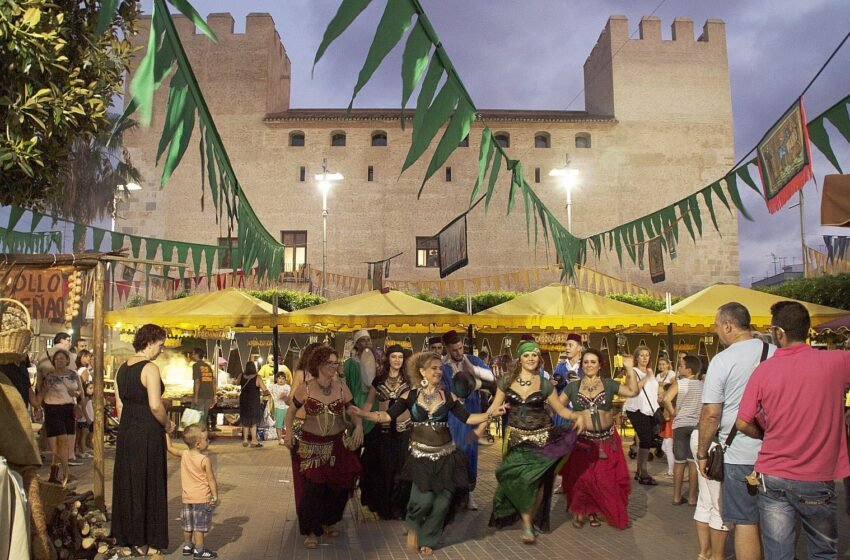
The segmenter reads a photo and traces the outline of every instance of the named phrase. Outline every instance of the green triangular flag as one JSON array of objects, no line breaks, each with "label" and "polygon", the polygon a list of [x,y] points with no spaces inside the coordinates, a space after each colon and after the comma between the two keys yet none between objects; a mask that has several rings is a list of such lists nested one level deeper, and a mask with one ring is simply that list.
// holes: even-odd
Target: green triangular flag
[{"label": "green triangular flag", "polygon": [[141,238],[137,236],[133,235],[129,235],[131,248],[131,253],[133,258],[139,258],[140,254]]},{"label": "green triangular flag", "polygon": [[92,228],[92,235],[93,251],[100,252],[100,248],[104,238],[105,230],[98,228]]},{"label": "green triangular flag", "polygon": [[200,270],[201,261],[202,253],[202,246],[198,245],[191,245],[192,253],[193,273],[195,277],[199,276]]},{"label": "green triangular flag", "polygon": [[10,211],[9,219],[7,227],[10,231],[14,229],[23,214],[25,210],[23,208],[15,206],[11,206]]},{"label": "green triangular flag", "polygon": [[190,246],[185,243],[181,243],[177,242],[175,244],[177,251],[177,262],[183,264],[187,264],[188,253]]},{"label": "green triangular flag", "polygon": [[32,214],[30,228],[30,232],[34,232],[41,220],[45,216],[41,213],[36,211],[32,211]]},{"label": "green triangular flag", "polygon": [[73,246],[72,250],[76,253],[78,249],[80,250],[85,249],[83,245],[85,241],[86,231],[86,224],[76,223],[74,224],[73,239]]},{"label": "green triangular flag", "polygon": [[122,249],[124,243],[125,235],[120,233],[115,232],[111,232],[111,251],[118,251]]},{"label": "green triangular flag", "polygon": [[214,262],[217,251],[217,248],[211,247],[207,247],[205,251],[206,261],[206,272],[208,280],[211,276]]}]

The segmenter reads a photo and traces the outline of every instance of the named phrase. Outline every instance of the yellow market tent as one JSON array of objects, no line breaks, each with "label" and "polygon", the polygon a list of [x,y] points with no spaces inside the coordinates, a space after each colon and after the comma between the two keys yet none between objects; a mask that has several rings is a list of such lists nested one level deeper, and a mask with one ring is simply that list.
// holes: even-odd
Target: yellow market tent
[{"label": "yellow market tent", "polygon": [[617,330],[644,328],[650,331],[658,331],[664,328],[668,318],[662,314],[565,285],[555,283],[480,312],[472,316],[472,324],[483,332],[515,332],[571,329],[580,331]]},{"label": "yellow market tent", "polygon": [[[108,327],[135,328],[147,323],[153,323],[164,327],[188,330],[215,329],[256,330],[271,329],[274,325],[273,309],[271,305],[234,288],[229,288],[223,290],[125,309],[107,312],[105,316],[105,322]],[[280,310],[280,315],[285,315],[286,311]]]},{"label": "yellow market tent", "polygon": [[389,291],[383,294],[379,289],[332,301],[305,309],[296,310],[279,318],[277,323],[291,331],[299,327],[306,330],[317,329],[326,329],[336,331],[351,331],[363,328],[370,329],[385,329],[396,333],[435,332],[462,327],[466,323],[467,315],[427,302],[398,291]]},{"label": "yellow market tent", "polygon": [[[684,330],[696,330],[703,332],[712,330],[717,309],[722,305],[731,302],[737,302],[747,307],[751,316],[751,324],[757,329],[765,329],[771,322],[770,307],[776,302],[789,300],[789,299],[756,290],[728,284],[714,284],[694,294],[672,306],[672,313],[664,314],[673,325],[677,332]],[[800,301],[809,311],[813,326],[847,315],[848,311],[801,301]]]}]

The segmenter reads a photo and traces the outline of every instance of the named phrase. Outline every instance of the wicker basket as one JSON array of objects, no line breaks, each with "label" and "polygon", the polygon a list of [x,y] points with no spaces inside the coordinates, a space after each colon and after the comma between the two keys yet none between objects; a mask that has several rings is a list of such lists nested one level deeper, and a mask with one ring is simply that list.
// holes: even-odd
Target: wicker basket
[{"label": "wicker basket", "polygon": [[0,354],[10,354],[23,355],[29,346],[32,337],[31,318],[28,310],[20,301],[9,298],[0,298]]}]

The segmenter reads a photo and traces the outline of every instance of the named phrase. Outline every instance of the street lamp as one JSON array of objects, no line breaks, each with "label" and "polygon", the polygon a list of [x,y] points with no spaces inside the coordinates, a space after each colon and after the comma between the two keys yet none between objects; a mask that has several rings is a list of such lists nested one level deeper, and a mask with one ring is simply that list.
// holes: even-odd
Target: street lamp
[{"label": "street lamp", "polygon": [[572,233],[572,227],[571,208],[572,204],[571,193],[573,188],[578,185],[579,175],[578,169],[572,168],[570,166],[569,156],[567,154],[565,165],[562,167],[553,169],[547,174],[551,177],[557,177],[566,190],[567,228],[570,233]]},{"label": "street lamp", "polygon": [[314,175],[322,194],[323,243],[322,286],[322,293],[323,297],[327,298],[327,220],[328,216],[327,199],[328,193],[333,182],[343,181],[344,177],[341,173],[329,173],[327,169],[327,159],[323,158],[322,173]]}]

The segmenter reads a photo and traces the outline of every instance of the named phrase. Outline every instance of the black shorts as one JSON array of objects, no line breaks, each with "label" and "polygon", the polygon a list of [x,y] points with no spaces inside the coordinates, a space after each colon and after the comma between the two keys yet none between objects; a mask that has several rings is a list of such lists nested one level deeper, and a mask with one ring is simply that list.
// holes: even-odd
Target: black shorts
[{"label": "black shorts", "polygon": [[638,411],[627,411],[626,414],[634,429],[639,441],[639,447],[642,449],[651,449],[654,441],[653,418]]},{"label": "black shorts", "polygon": [[54,437],[64,435],[75,435],[74,404],[53,405],[49,404],[44,404],[44,429],[47,437]]}]

